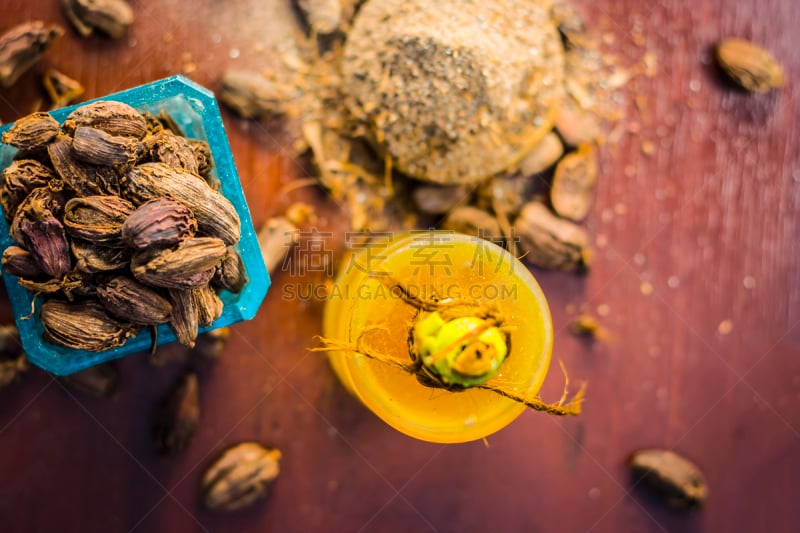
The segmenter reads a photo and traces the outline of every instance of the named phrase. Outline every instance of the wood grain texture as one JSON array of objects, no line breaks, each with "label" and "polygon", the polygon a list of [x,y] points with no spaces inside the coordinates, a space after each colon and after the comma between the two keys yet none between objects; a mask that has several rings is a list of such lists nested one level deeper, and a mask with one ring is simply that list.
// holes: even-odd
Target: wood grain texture
[{"label": "wood grain texture", "polygon": [[[645,50],[632,45],[631,31],[638,25],[659,62],[657,77],[636,79],[625,97],[641,96],[645,107],[628,113],[642,128],[602,153],[598,194],[587,223],[598,253],[588,277],[535,271],[553,310],[556,352],[575,378],[590,381],[585,413],[577,419],[558,420],[530,412],[485,443],[443,446],[413,441],[386,427],[341,389],[322,358],[305,350],[320,330],[321,303],[284,299],[288,287],[299,280],[281,272],[256,320],[235,326],[224,362],[198,366],[203,410],[201,427],[187,452],[171,461],[158,458],[150,441],[150,415],[185,365],[154,369],[138,356],[121,361],[122,383],[116,398],[102,401],[75,396],[42,372],[33,371],[0,394],[0,530],[17,532],[216,531],[462,531],[690,531],[794,531],[800,521],[795,485],[800,474],[800,54],[795,32],[800,23],[800,3],[793,0],[589,0],[580,2],[590,24],[614,35],[616,51],[634,63]],[[0,119],[11,122],[45,97],[37,76],[51,65],[84,82],[88,99],[180,72],[190,63],[197,67],[190,77],[212,88],[225,67],[282,68],[271,48],[291,40],[277,20],[295,15],[283,0],[134,1],[138,20],[124,40],[79,39],[71,27],[41,63],[13,88],[0,91]],[[300,199],[317,205],[320,229],[336,231],[336,246],[341,246],[344,214],[313,187],[286,191],[289,181],[307,176],[307,165],[289,158],[288,138],[280,124],[246,123],[225,112],[224,120],[256,225]],[[198,485],[203,469],[225,446],[247,438],[283,449],[282,473],[268,501],[230,516],[208,512],[199,504]],[[704,511],[686,514],[668,510],[627,475],[625,457],[639,447],[671,447],[688,456],[705,470],[711,495]],[[786,68],[788,83],[782,91],[756,97],[730,88],[711,62],[712,45],[720,38],[733,35],[752,39],[772,51]],[[32,18],[67,24],[58,1],[4,0],[1,29]],[[592,345],[570,336],[565,328],[577,309],[601,315],[614,340]],[[562,381],[556,370],[542,391],[546,399],[559,396]],[[642,141],[653,141],[657,148],[651,158],[641,152]],[[718,325],[727,319],[734,325],[730,334],[720,335]],[[300,281],[322,282],[323,277],[313,273]],[[0,318],[8,321],[11,311],[3,303]],[[642,294],[642,282],[652,285],[652,294]]]}]

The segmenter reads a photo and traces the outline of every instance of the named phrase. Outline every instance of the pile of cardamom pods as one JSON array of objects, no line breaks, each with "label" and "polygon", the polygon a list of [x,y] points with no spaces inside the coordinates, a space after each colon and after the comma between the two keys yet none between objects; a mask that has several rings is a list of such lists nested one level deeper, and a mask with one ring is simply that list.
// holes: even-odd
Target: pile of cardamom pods
[{"label": "pile of cardamom pods", "polygon": [[143,327],[169,323],[180,343],[193,347],[200,326],[207,327],[221,314],[223,305],[216,292],[222,288],[238,293],[246,282],[244,267],[235,247],[240,237],[240,220],[234,207],[218,190],[209,146],[203,141],[187,139],[166,113],[142,114],[126,104],[113,101],[98,101],[75,109],[61,125],[48,113],[35,113],[19,120],[2,136],[2,142],[18,149],[14,161],[3,171],[0,198],[11,236],[18,245],[6,249],[1,260],[5,272],[17,276],[20,285],[45,298],[40,310],[45,340],[65,346],[95,352],[121,346]]}]

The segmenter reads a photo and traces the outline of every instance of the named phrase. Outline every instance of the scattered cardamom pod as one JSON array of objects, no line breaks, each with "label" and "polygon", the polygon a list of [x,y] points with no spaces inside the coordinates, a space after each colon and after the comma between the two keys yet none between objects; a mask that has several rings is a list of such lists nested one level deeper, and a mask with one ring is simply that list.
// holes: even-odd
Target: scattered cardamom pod
[{"label": "scattered cardamom pod", "polygon": [[315,225],[319,222],[314,207],[308,203],[302,202],[294,202],[286,208],[284,215],[291,223],[297,227],[307,224]]},{"label": "scattered cardamom pod", "polygon": [[597,178],[597,158],[593,145],[585,144],[579,147],[577,151],[567,155],[557,164],[550,192],[550,198],[553,209],[559,216],[577,222],[583,220],[589,211]]},{"label": "scattered cardamom pod", "polygon": [[506,217],[516,214],[521,209],[537,183],[532,175],[524,174],[516,174],[512,175],[501,175],[495,176],[480,185],[477,191],[476,206],[487,211],[491,211],[496,214],[503,213]]},{"label": "scattered cardamom pod", "polygon": [[577,336],[590,338],[600,340],[607,340],[611,338],[611,333],[598,323],[597,319],[590,315],[582,314],[573,319],[569,325],[569,329],[572,334]]},{"label": "scattered cardamom pod", "polygon": [[52,299],[43,303],[41,309],[41,320],[44,327],[44,336],[46,340],[72,348],[94,352],[103,351],[123,345],[128,339],[137,333],[138,328],[129,323],[119,321],[110,317],[101,304],[91,301],[79,303],[69,303]]},{"label": "scattered cardamom pod", "polygon": [[119,373],[115,362],[106,362],[59,379],[60,381],[74,391],[96,398],[108,398],[114,395],[117,389],[119,381]]},{"label": "scattered cardamom pod", "polygon": [[0,324],[0,357],[14,357],[22,352],[22,348],[17,327],[13,324]]},{"label": "scattered cardamom pod", "polygon": [[78,81],[55,69],[51,68],[45,72],[42,81],[46,91],[52,103],[51,109],[56,109],[67,106],[79,98],[84,93],[85,89]]},{"label": "scattered cardamom pod", "polygon": [[28,369],[27,359],[22,349],[17,328],[14,324],[2,324],[0,327],[0,389],[3,389],[16,379],[19,375]]},{"label": "scattered cardamom pod", "polygon": [[197,288],[208,283],[214,275],[217,265],[226,252],[226,246],[220,239],[213,237],[193,237],[184,239],[175,248],[148,250],[135,254],[131,261],[131,271],[138,280],[148,285],[167,288]]},{"label": "scattered cardamom pod", "polygon": [[199,315],[197,302],[192,289],[169,289],[169,297],[172,307],[172,312],[169,323],[179,343],[190,348],[194,347],[198,333],[199,321]]},{"label": "scattered cardamom pod", "polygon": [[21,150],[35,150],[44,146],[55,138],[58,132],[59,128],[58,122],[46,112],[35,112],[16,121],[11,128],[2,134],[2,142],[13,146]]},{"label": "scattered cardamom pod", "polygon": [[202,479],[202,491],[204,504],[210,509],[216,510],[231,511],[247,507],[267,494],[270,487],[279,474],[280,451],[276,449],[268,449],[255,442],[245,442],[227,449],[205,472]]},{"label": "scattered cardamom pod", "polygon": [[240,255],[234,248],[229,246],[225,255],[217,266],[215,275],[213,279],[214,283],[234,293],[239,293],[243,288],[247,282],[247,278],[243,261]]},{"label": "scattered cardamom pod", "polygon": [[63,224],[59,221],[54,213],[59,211],[59,202],[55,194],[45,187],[41,187],[31,192],[18,208],[10,228],[11,237],[25,249],[31,253],[42,271],[53,277],[59,277],[71,270],[71,259],[69,253],[69,248]]},{"label": "scattered cardamom pod", "polygon": [[22,353],[12,358],[6,359],[0,359],[0,389],[4,388],[10,384],[29,368],[27,358],[24,353]]},{"label": "scattered cardamom pod", "polygon": [[47,186],[49,182],[55,178],[54,172],[38,161],[27,159],[22,160],[16,160],[3,170],[2,175],[3,182],[0,191],[0,200],[7,220],[12,220],[18,206],[30,193],[33,189]]},{"label": "scattered cardamom pod", "polygon": [[529,263],[543,268],[563,270],[579,269],[587,267],[588,247],[588,236],[583,228],[567,220],[562,219],[552,214],[546,206],[539,202],[534,201],[525,204],[514,224],[514,229],[520,240],[520,246],[525,253],[524,258]]},{"label": "scattered cardamom pod", "polygon": [[100,302],[112,316],[140,325],[155,325],[167,322],[171,315],[172,307],[169,301],[153,290],[125,276],[116,276],[97,286],[97,297]]},{"label": "scattered cardamom pod", "polygon": [[235,245],[239,240],[241,225],[237,212],[229,200],[213,189],[202,179],[195,175],[174,169],[162,163],[146,163],[137,166],[128,171],[124,187],[124,196],[132,202],[138,203],[164,196],[172,197],[187,206],[193,213],[197,221],[199,231],[209,236],[218,237],[227,245]]},{"label": "scattered cardamom pod", "polygon": [[55,39],[63,35],[63,29],[56,25],[48,25],[41,21],[33,21],[20,24],[11,28],[0,36],[0,87],[11,87],[23,73],[29,69],[47,50]]},{"label": "scattered cardamom pod", "polygon": [[159,368],[171,363],[184,362],[188,360],[192,348],[183,345],[178,343],[172,343],[159,346],[155,351],[151,351],[148,355],[148,362],[153,366]]},{"label": "scattered cardamom pod", "polygon": [[220,83],[219,94],[220,100],[240,116],[244,118],[268,118],[280,115],[286,112],[289,104],[296,96],[296,89],[288,85],[279,83],[268,78],[259,72],[246,70],[230,69],[224,73]]},{"label": "scattered cardamom pod", "polygon": [[593,143],[599,139],[601,135],[601,127],[596,114],[590,111],[581,109],[573,99],[569,98],[565,98],[556,116],[555,123],[555,127],[561,137],[567,145],[575,147],[585,144]]},{"label": "scattered cardamom pod", "polygon": [[718,43],[716,50],[716,57],[720,66],[733,81],[746,90],[759,93],[782,87],[785,83],[785,75],[781,66],[773,56],[766,50],[746,40],[737,38],[727,38]]},{"label": "scattered cardamom pod", "polygon": [[87,196],[79,198],[72,198],[65,205],[63,220],[66,231],[70,236],[86,240],[96,244],[111,247],[123,247],[122,228],[126,218],[134,211],[134,206],[127,201],[117,196]]},{"label": "scattered cardamom pod", "polygon": [[208,284],[197,289],[193,289],[193,293],[197,309],[198,321],[199,326],[205,328],[210,327],[213,322],[221,316],[224,305],[213,289]]},{"label": "scattered cardamom pod", "polygon": [[299,230],[286,217],[272,217],[266,221],[257,233],[258,240],[264,262],[270,275],[274,275],[277,267],[282,264],[284,258],[292,246],[293,246],[299,241]]},{"label": "scattered cardamom pod", "polygon": [[84,105],[74,110],[67,118],[62,126],[64,130],[69,133],[74,132],[76,128],[83,126],[102,130],[113,136],[131,137],[142,139],[148,131],[145,117],[129,105],[120,102],[108,100],[101,100]]},{"label": "scattered cardamom pod", "polygon": [[170,456],[177,454],[187,448],[197,428],[200,415],[199,388],[196,373],[188,372],[168,396],[156,414],[153,431],[156,448],[161,455]]},{"label": "scattered cardamom pod", "polygon": [[560,159],[564,152],[564,148],[556,133],[550,132],[542,138],[542,139],[523,159],[520,163],[520,172],[524,175],[529,176],[537,174],[546,170],[553,166]]},{"label": "scattered cardamom pod", "polygon": [[17,246],[10,246],[3,252],[2,261],[3,270],[7,273],[16,276],[31,280],[37,280],[46,276],[33,256],[27,251]]},{"label": "scattered cardamom pod", "polygon": [[191,211],[181,203],[170,198],[162,197],[143,203],[128,216],[122,226],[122,239],[132,247],[141,250],[153,247],[163,247],[173,245],[188,237],[192,237],[197,229],[197,223]]},{"label": "scattered cardamom pod", "polygon": [[199,168],[194,149],[186,138],[181,136],[176,135],[168,131],[163,131],[156,134],[145,137],[144,141],[146,145],[152,161],[164,163],[168,166],[176,169],[199,175]]},{"label": "scattered cardamom pod", "polygon": [[489,240],[493,239],[502,238],[502,233],[498,221],[491,214],[478,208],[470,206],[462,206],[454,209],[449,213],[442,223],[441,227],[445,230],[455,231],[464,234]]},{"label": "scattered cardamom pod", "polygon": [[668,503],[677,507],[693,508],[701,506],[707,497],[708,490],[702,473],[696,465],[687,459],[670,450],[654,449],[647,449],[634,452],[628,462],[633,474],[637,479],[642,477],[647,484],[664,496]]},{"label": "scattered cardamom pod", "polygon": [[418,211],[422,213],[434,215],[441,215],[446,213],[453,209],[458,205],[466,202],[470,195],[469,190],[465,187],[458,185],[430,185],[426,184],[417,186],[412,193],[414,202]]},{"label": "scattered cardamom pod", "polygon": [[224,327],[209,331],[198,336],[196,343],[191,353],[204,359],[213,360],[217,360],[221,358],[230,335],[230,327]]},{"label": "scattered cardamom pod", "polygon": [[555,22],[567,49],[581,46],[582,38],[586,30],[584,20],[571,3],[564,1],[555,1],[551,8],[551,18]]},{"label": "scattered cardamom pod", "polygon": [[121,166],[129,164],[136,160],[144,149],[143,143],[132,137],[114,136],[100,129],[84,126],[80,126],[75,129],[73,138],[72,149],[77,158],[89,164],[109,166]]},{"label": "scattered cardamom pod", "polygon": [[67,17],[79,33],[85,37],[90,36],[96,29],[115,39],[121,38],[129,27],[134,21],[134,13],[130,5],[124,0],[64,0]]},{"label": "scattered cardamom pod", "polygon": [[127,266],[130,262],[131,254],[129,250],[124,248],[115,248],[100,246],[90,242],[74,238],[70,240],[70,246],[72,253],[76,260],[75,267],[80,271],[88,274],[100,272],[107,272],[121,269]]},{"label": "scattered cardamom pod", "polygon": [[317,35],[327,35],[336,31],[341,23],[342,19],[342,6],[340,0],[294,0],[294,2],[304,16],[307,23],[313,32]]}]

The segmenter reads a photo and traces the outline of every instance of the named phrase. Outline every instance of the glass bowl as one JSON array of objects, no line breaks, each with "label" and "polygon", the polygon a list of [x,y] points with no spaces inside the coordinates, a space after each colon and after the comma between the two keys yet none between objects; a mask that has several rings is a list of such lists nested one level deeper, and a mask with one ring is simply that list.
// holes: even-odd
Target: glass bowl
[{"label": "glass bowl", "polygon": [[[209,327],[199,329],[200,333],[223,327],[253,318],[266,295],[271,281],[263,261],[256,234],[235,166],[217,102],[212,92],[182,76],[173,76],[97,99],[123,102],[142,112],[147,111],[154,113],[164,110],[174,119],[186,137],[206,141],[210,146],[214,162],[212,174],[221,184],[220,192],[233,204],[241,220],[241,238],[236,246],[245,266],[248,282],[239,294],[224,290],[218,295],[224,304],[222,315]],[[152,343],[151,328],[144,328],[122,346],[101,352],[87,352],[49,343],[43,339],[43,326],[39,317],[42,300],[18,284],[16,276],[2,273],[23,348],[32,363],[55,375],[68,375],[103,362],[148,350]],[[10,236],[9,226],[0,206],[0,251],[16,244]],[[11,163],[17,150],[10,145],[0,144],[0,173]],[[158,325],[157,337],[159,346],[176,341],[175,335],[167,324]],[[49,112],[60,124],[75,108],[85,105],[90,101]],[[14,125],[7,124],[0,127],[0,135]]]}]

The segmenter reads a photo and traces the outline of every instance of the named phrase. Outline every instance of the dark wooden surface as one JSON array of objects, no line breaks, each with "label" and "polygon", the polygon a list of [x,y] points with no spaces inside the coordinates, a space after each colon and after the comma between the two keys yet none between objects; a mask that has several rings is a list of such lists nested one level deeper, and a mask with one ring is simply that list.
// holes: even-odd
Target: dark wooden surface
[{"label": "dark wooden surface", "polygon": [[[0,394],[0,530],[14,532],[59,531],[382,531],[795,531],[800,520],[796,486],[800,473],[800,51],[796,34],[800,21],[800,3],[793,0],[604,0],[583,3],[591,25],[613,34],[616,51],[634,63],[647,49],[658,56],[658,76],[640,79],[627,95],[630,119],[642,128],[602,154],[602,180],[587,224],[598,252],[589,277],[535,271],[553,308],[556,352],[575,378],[590,381],[584,415],[565,421],[530,412],[483,444],[437,445],[413,441],[385,426],[341,389],[322,358],[305,350],[320,331],[321,304],[283,299],[286,285],[306,281],[281,272],[255,321],[235,326],[223,362],[199,366],[203,423],[187,452],[171,460],[157,457],[150,440],[150,414],[187,365],[179,363],[156,370],[140,356],[121,361],[122,382],[116,398],[100,401],[76,395],[35,369]],[[176,73],[194,63],[193,79],[212,88],[227,66],[273,68],[277,59],[268,51],[287,37],[276,20],[292,14],[282,0],[133,1],[139,18],[127,38],[115,43],[99,37],[80,40],[70,27],[46,58],[14,88],[0,91],[0,118],[8,122],[29,111],[43,95],[37,73],[52,65],[83,81],[91,98]],[[345,218],[323,194],[310,187],[287,192],[282,187],[307,172],[289,157],[280,125],[247,123],[226,112],[224,120],[256,225],[300,199],[318,206],[320,229],[341,229]],[[235,514],[210,513],[199,504],[198,485],[203,468],[226,446],[250,438],[282,449],[282,473],[269,500]],[[640,447],[671,447],[695,460],[707,474],[711,494],[705,510],[694,513],[673,512],[632,482],[624,464],[627,454]],[[751,38],[772,50],[786,68],[789,83],[782,91],[753,97],[724,84],[710,61],[711,44],[728,34]],[[1,28],[35,17],[67,25],[58,1],[3,0]],[[575,339],[564,330],[575,309],[600,314],[614,336],[611,342],[592,344]],[[543,390],[547,398],[559,395],[562,380],[556,369]],[[639,26],[647,47],[633,46],[631,32]],[[644,140],[656,143],[652,158],[641,153]],[[645,105],[640,113],[630,103],[637,94]],[[718,325],[729,319],[731,333],[719,334]],[[3,304],[0,318],[11,318]]]}]

